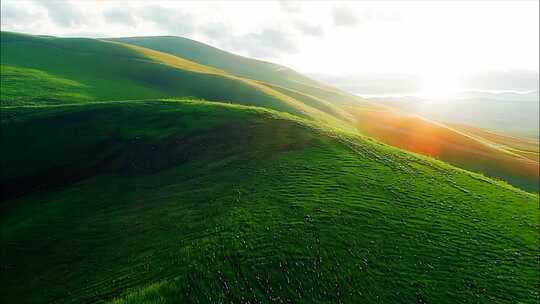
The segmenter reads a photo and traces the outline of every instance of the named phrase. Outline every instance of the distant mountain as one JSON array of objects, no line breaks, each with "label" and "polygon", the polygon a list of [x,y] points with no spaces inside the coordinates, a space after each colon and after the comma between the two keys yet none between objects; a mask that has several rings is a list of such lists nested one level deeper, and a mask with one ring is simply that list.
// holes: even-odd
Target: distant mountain
[{"label": "distant mountain", "polygon": [[456,99],[487,99],[491,100],[508,101],[521,101],[536,102],[540,102],[540,95],[539,91],[533,91],[524,93],[508,92],[502,92],[498,93],[478,91],[467,91],[457,94]]},{"label": "distant mountain", "polygon": [[[532,91],[523,93],[513,92],[498,92],[476,91],[463,91],[450,98],[436,100],[439,102],[451,102],[454,100],[488,100],[511,101],[523,101],[538,102],[540,99],[540,95],[539,91]],[[397,104],[401,103],[406,104],[422,102],[432,102],[431,100],[413,95],[406,96],[392,96],[370,97],[366,99],[384,103],[390,103]]]},{"label": "distant mountain", "polygon": [[370,98],[371,101],[382,105],[386,105],[441,122],[467,124],[478,127],[493,130],[515,136],[528,138],[539,139],[539,108],[540,100],[538,91],[520,94],[511,92],[498,93],[471,91],[461,93],[451,99],[439,100],[432,100],[415,97],[392,97]]}]

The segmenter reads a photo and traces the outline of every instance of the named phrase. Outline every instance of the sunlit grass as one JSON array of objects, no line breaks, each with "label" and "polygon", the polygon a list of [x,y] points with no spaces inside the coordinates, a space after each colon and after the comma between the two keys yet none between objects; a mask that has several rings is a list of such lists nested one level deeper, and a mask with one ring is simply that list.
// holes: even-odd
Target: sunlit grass
[{"label": "sunlit grass", "polygon": [[[2,110],[3,183],[17,177],[19,190],[27,194],[6,201],[1,205],[2,259],[8,265],[3,273],[4,298],[29,302],[61,298],[76,302],[98,301],[123,296],[115,303],[172,303],[193,300],[204,302],[270,301],[277,298],[293,302],[415,301],[419,298],[443,304],[477,297],[512,304],[516,299],[530,304],[536,301],[538,230],[537,196],[522,192],[502,183],[425,158],[414,156],[350,133],[327,129],[304,119],[258,108],[197,101],[147,101],[45,107],[14,107]],[[48,175],[46,179],[31,179],[60,166],[63,175]],[[63,288],[66,277],[74,278]],[[28,267],[11,267],[23,263]]]}]

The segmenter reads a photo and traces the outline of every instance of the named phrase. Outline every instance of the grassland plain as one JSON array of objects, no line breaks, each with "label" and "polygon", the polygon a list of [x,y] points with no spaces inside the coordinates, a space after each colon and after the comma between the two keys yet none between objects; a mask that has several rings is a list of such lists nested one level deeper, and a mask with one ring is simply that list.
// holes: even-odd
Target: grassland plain
[{"label": "grassland plain", "polygon": [[540,284],[538,265],[539,227],[538,196],[428,158],[412,155],[357,135],[337,130],[288,114],[253,107],[188,100],[151,100],[143,101],[108,102],[4,107],[1,112],[2,176],[3,197],[0,209],[2,303],[34,303],[38,302],[189,303],[359,303],[537,303],[540,297],[536,287]]}]

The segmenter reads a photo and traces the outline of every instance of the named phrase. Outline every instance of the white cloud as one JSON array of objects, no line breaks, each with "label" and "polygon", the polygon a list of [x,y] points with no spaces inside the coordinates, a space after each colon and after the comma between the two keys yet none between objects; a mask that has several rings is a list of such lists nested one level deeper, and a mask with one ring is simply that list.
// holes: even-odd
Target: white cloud
[{"label": "white cloud", "polygon": [[347,7],[341,6],[334,8],[332,12],[332,16],[334,24],[338,26],[351,26],[353,27],[357,25],[359,21],[357,15],[355,15],[353,11]]},{"label": "white cloud", "polygon": [[538,1],[488,1],[470,2],[384,1],[376,2],[362,1],[340,2],[278,2],[212,1],[192,2],[156,1],[27,1],[1,0],[1,22],[2,30],[61,36],[84,36],[105,37],[159,35],[173,35],[184,36],[241,54],[269,60],[289,66],[302,72],[332,75],[349,74],[413,74],[423,77],[445,74],[454,77],[481,71],[513,69],[538,71],[539,44]]},{"label": "white cloud", "polygon": [[47,19],[47,14],[45,10],[37,9],[27,3],[17,3],[0,1],[1,7],[0,11],[1,15],[1,30],[23,31],[27,31],[28,28],[38,28],[43,25],[43,20]]},{"label": "white cloud", "polygon": [[184,12],[184,10],[180,8],[174,8],[158,5],[150,5],[150,6],[142,8],[139,13],[141,18],[146,21],[152,22],[168,34],[171,34],[183,36],[188,36],[192,34],[194,30],[194,23],[193,16]]},{"label": "white cloud", "polygon": [[108,9],[104,10],[103,14],[105,19],[106,23],[113,24],[123,24],[129,26],[135,26],[137,21],[131,11],[122,8],[115,7]]},{"label": "white cloud", "polygon": [[299,21],[297,21],[294,25],[302,34],[310,36],[321,37],[324,35],[324,30],[322,26],[320,25],[313,25],[305,22]]},{"label": "white cloud", "polygon": [[289,33],[275,29],[266,29],[255,33],[251,33],[238,37],[234,37],[225,42],[225,44],[237,50],[242,50],[247,51],[249,56],[263,58],[274,58],[284,53],[289,54],[297,52],[297,45],[295,39],[289,36]]},{"label": "white cloud", "polygon": [[64,27],[70,27],[82,25],[88,25],[89,21],[81,9],[74,3],[66,1],[57,1],[53,0],[49,1],[42,0],[40,1],[34,1],[45,8],[50,19],[58,25]]}]

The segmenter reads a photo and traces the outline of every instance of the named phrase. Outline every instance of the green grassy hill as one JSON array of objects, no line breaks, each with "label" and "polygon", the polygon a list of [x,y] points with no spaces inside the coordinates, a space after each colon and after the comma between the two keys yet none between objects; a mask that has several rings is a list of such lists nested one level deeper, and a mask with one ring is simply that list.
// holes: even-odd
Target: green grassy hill
[{"label": "green grassy hill", "polygon": [[324,85],[309,78],[286,67],[272,63],[245,57],[230,53],[203,43],[182,37],[170,36],[165,36],[157,37],[131,37],[107,39],[107,40],[120,42],[128,44],[135,45],[182,57],[201,64],[217,68],[238,76],[254,79],[278,85],[287,86],[298,84],[315,87],[325,87]]},{"label": "green grassy hill", "polygon": [[347,104],[361,102],[366,102],[361,99],[353,95],[328,86],[317,81],[311,79],[295,71],[283,66],[272,63],[239,56],[187,38],[172,36],[163,36],[159,37],[131,37],[107,39],[107,40],[121,42],[159,51],[181,57],[208,66],[223,70],[230,74],[252,79],[290,89],[306,94],[314,96],[332,103],[343,103]]},{"label": "green grassy hill", "polygon": [[424,157],[393,148],[358,134],[353,127],[346,108],[320,94],[337,94],[324,88],[313,90],[243,76],[221,67],[132,45],[89,39],[40,37],[1,32],[0,146],[0,249],[1,303],[458,303],[536,303],[540,300],[538,263],[539,231],[538,197],[503,183]]},{"label": "green grassy hill", "polygon": [[116,299],[120,303],[172,303],[189,301],[208,303],[339,302],[396,303],[425,302],[448,303],[462,302],[535,303],[538,299],[538,197],[439,162],[417,157],[351,134],[323,129],[303,119],[258,108],[197,101],[162,101],[116,102],[51,106],[3,108],[1,129],[3,202],[0,207],[3,302],[90,302]]},{"label": "green grassy hill", "polygon": [[[305,104],[291,97],[281,93],[259,82],[230,75],[223,71],[174,56],[133,46],[93,39],[42,37],[6,32],[0,34],[2,73],[2,105],[10,105],[56,103],[82,101],[100,101],[176,97],[200,98],[215,101],[223,101],[241,104],[261,106],[309,118],[344,128],[348,123],[340,117],[333,117],[331,112],[326,113],[317,108]],[[62,82],[60,90],[69,91],[67,95],[52,89]]]},{"label": "green grassy hill", "polygon": [[[462,168],[504,180],[519,188],[538,193],[539,189],[538,163],[516,158],[501,149],[492,146],[477,138],[472,139],[463,134],[450,134],[435,131],[442,128],[436,123],[423,121],[423,128],[415,128],[415,123],[400,125],[400,113],[390,121],[386,121],[380,117],[366,117],[366,113],[388,112],[388,108],[382,103],[373,103],[315,81],[283,66],[239,56],[187,38],[166,36],[167,37],[139,37],[117,38],[110,40],[139,46],[181,57],[223,71],[230,74],[257,80],[274,90],[293,98],[305,105],[315,108],[336,118],[340,121],[355,125],[359,132],[391,145],[414,152],[437,158]],[[437,148],[437,154],[431,153],[432,148]]]},{"label": "green grassy hill", "polygon": [[[405,138],[402,128],[393,129],[387,122],[382,125],[386,133],[379,137],[357,126],[375,125],[357,114],[359,110],[382,111],[381,106],[368,103],[356,97],[316,82],[284,67],[231,54],[191,40],[177,37],[119,38],[115,42],[92,39],[45,37],[2,32],[0,36],[2,51],[0,68],[2,92],[1,104],[6,106],[51,104],[96,101],[139,100],[151,98],[193,98],[264,107],[306,118],[342,130],[356,130],[392,145],[392,137]],[[479,165],[500,152],[493,149],[477,158],[475,153],[459,154],[457,158],[452,156],[453,143],[444,144],[441,159],[463,168],[502,179],[528,191],[538,192],[538,163],[528,165],[527,170],[521,169],[522,165],[505,162],[497,162],[498,170],[492,170],[493,165]],[[418,142],[414,147],[395,145],[418,153],[417,146],[430,144]],[[483,143],[476,140],[476,146],[491,149]],[[460,141],[469,139],[461,135]]]}]

